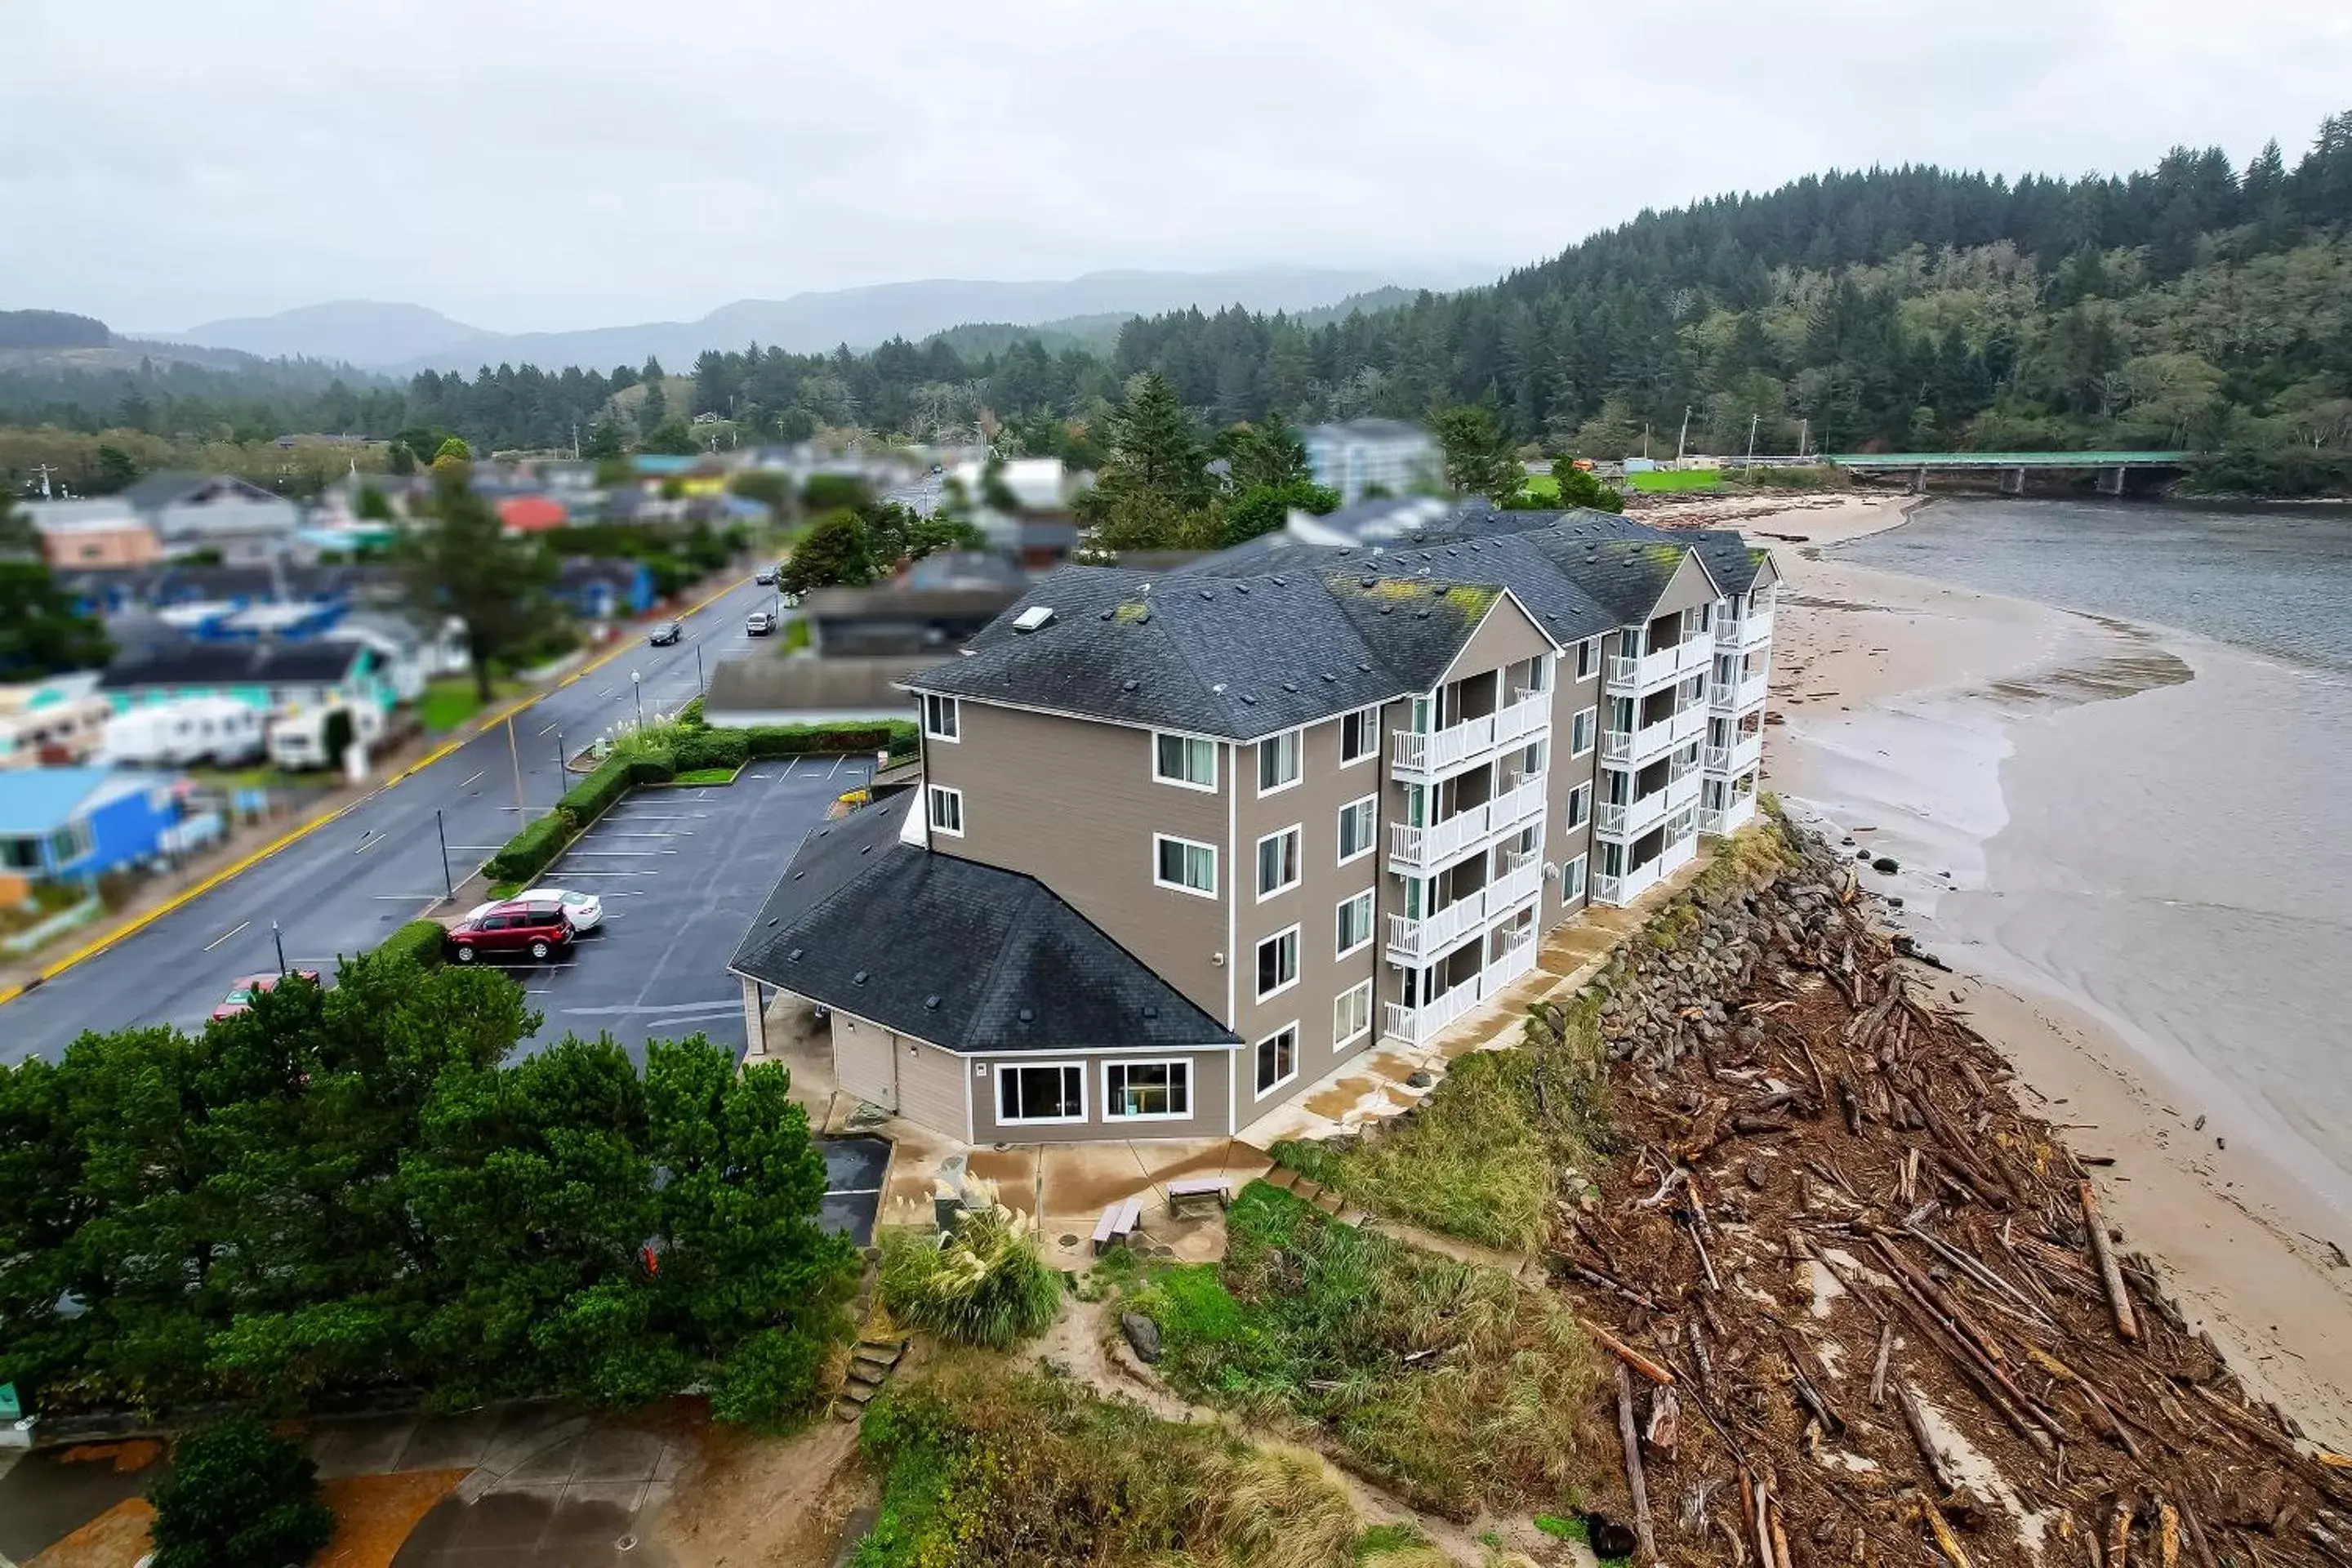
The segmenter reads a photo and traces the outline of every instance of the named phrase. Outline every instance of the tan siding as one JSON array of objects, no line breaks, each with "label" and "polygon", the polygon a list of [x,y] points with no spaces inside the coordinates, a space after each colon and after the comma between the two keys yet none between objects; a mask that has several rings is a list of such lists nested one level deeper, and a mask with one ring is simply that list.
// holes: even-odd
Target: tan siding
[{"label": "tan siding", "polygon": [[[1245,779],[1238,801],[1235,963],[1236,1032],[1246,1044],[1235,1103],[1244,1127],[1329,1070],[1336,1062],[1363,1047],[1363,1042],[1336,1052],[1332,1041],[1333,1005],[1339,993],[1372,976],[1379,963],[1381,902],[1375,891],[1372,942],[1342,961],[1336,956],[1337,910],[1341,899],[1375,888],[1390,813],[1381,780],[1386,768],[1387,731],[1402,724],[1396,707],[1383,717],[1381,749],[1373,758],[1344,767],[1339,764],[1340,721],[1336,719],[1307,727],[1302,742],[1302,778],[1297,785],[1264,798],[1256,795],[1254,749],[1239,748]],[[1295,823],[1302,826],[1301,882],[1259,903],[1255,889],[1255,845],[1260,836]],[[1256,943],[1294,923],[1299,925],[1299,982],[1263,1003],[1255,999]],[[1255,1047],[1256,1040],[1295,1019],[1299,1026],[1296,1079],[1261,1099],[1255,1098]],[[1375,852],[1341,867],[1337,864],[1339,808],[1368,795],[1378,799]]]},{"label": "tan siding", "polygon": [[971,1069],[965,1058],[936,1046],[904,1036],[893,1036],[893,1054],[897,1063],[900,1116],[961,1142],[967,1136],[964,1081]]},{"label": "tan siding", "polygon": [[[1219,788],[1213,794],[1153,782],[1150,731],[987,705],[965,699],[960,712],[960,742],[926,743],[927,782],[964,791],[964,836],[933,835],[934,849],[1034,876],[1213,1016],[1226,1016],[1226,973],[1214,961],[1228,939],[1222,899],[1236,873],[1227,848],[1227,802],[1233,749],[1221,746]],[[1217,846],[1221,898],[1215,900],[1154,885],[1154,832]]]},{"label": "tan siding", "polygon": [[[987,1076],[971,1075],[973,1144],[1066,1142],[1115,1139],[1136,1140],[1222,1136],[1227,1132],[1228,1072],[1231,1052],[1171,1050],[1163,1054],[1134,1052],[1110,1056],[1070,1052],[973,1058],[962,1064],[966,1072],[985,1065]],[[1002,1068],[1049,1061],[1082,1063],[1087,1073],[1087,1121],[1055,1124],[1002,1123],[997,1120],[996,1075]],[[1126,1060],[1182,1059],[1192,1063],[1192,1117],[1182,1120],[1131,1121],[1104,1117],[1104,1063]]]},{"label": "tan siding", "polygon": [[1555,645],[1528,617],[1516,599],[1507,595],[1498,596],[1442,677],[1440,685],[1523,660],[1551,650]]},{"label": "tan siding", "polygon": [[1694,553],[1686,553],[1651,614],[1654,616],[1712,602],[1719,596],[1698,557]]},{"label": "tan siding", "polygon": [[897,1064],[891,1047],[894,1037],[880,1026],[835,1011],[831,1018],[835,1070],[842,1089],[864,1100],[894,1111],[898,1109]]},{"label": "tan siding", "polygon": [[[1592,677],[1580,682],[1574,679],[1573,646],[1556,665],[1560,677],[1555,688],[1544,855],[1548,868],[1563,869],[1562,877],[1549,877],[1538,919],[1541,931],[1548,931],[1584,907],[1589,899],[1591,823],[1589,812],[1584,825],[1571,831],[1565,827],[1568,795],[1580,784],[1595,784],[1599,754],[1601,686],[1599,660]],[[1592,749],[1580,757],[1570,756],[1574,716],[1587,708],[1595,709]],[[1563,902],[1564,867],[1580,854],[1587,856],[1587,889],[1571,903]]]}]

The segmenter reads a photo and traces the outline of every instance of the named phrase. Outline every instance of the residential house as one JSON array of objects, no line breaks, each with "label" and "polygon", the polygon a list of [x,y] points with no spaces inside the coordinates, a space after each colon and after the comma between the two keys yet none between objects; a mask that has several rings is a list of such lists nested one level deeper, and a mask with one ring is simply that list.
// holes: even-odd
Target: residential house
[{"label": "residential house", "polygon": [[302,520],[294,502],[235,476],[167,472],[149,474],[122,492],[121,499],[152,528],[167,558],[215,552],[225,564],[264,563],[288,553]]},{"label": "residential house", "polygon": [[54,500],[31,503],[26,506],[44,558],[54,570],[141,568],[162,560],[163,549],[152,529],[124,501],[112,497],[91,500]]},{"label": "residential house", "polygon": [[1418,426],[1394,419],[1368,417],[1309,427],[1302,436],[1313,480],[1338,492],[1344,506],[1356,504],[1375,489],[1391,496],[1410,496],[1436,485],[1442,477],[1442,457],[1435,437]]},{"label": "residential house", "polygon": [[871,588],[832,588],[812,591],[802,601],[801,616],[810,626],[810,648],[821,658],[929,655],[935,657],[958,649],[1023,596],[1020,585],[922,588],[894,583]]},{"label": "residential house", "polygon": [[[810,837],[734,957],[753,1020],[761,985],[793,991],[832,1010],[835,1060],[854,1093],[967,1142],[1219,1134],[1240,1131],[1383,1039],[1419,1047],[1530,971],[1543,934],[1595,901],[1627,904],[1694,858],[1710,776],[1725,784],[1711,826],[1727,829],[1754,809],[1753,776],[1735,739],[1709,756],[1718,651],[1738,648],[1736,701],[1769,661],[1770,563],[1729,534],[1670,533],[1589,513],[1547,513],[1514,531],[1433,537],[1408,550],[1286,546],[1169,574],[1073,567],[1043,580],[953,658],[909,677],[924,732],[924,786],[910,803],[880,803]],[[974,903],[1017,898],[1027,920],[1060,934],[1067,964],[1031,963],[1025,934],[996,932]],[[961,963],[938,959],[936,931],[971,944]]]},{"label": "residential house", "polygon": [[173,848],[182,815],[176,780],[105,767],[74,766],[0,770],[0,900],[21,901],[31,882],[89,882],[108,872],[152,858]]},{"label": "residential house", "polygon": [[389,714],[399,694],[383,671],[382,656],[366,642],[320,638],[297,641],[171,640],[133,645],[120,652],[100,677],[97,688],[118,713],[186,697],[221,697],[268,713],[344,703]]},{"label": "residential house", "polygon": [[573,558],[561,561],[551,595],[579,617],[592,623],[606,623],[646,614],[657,601],[652,568],[646,563],[624,559]]}]

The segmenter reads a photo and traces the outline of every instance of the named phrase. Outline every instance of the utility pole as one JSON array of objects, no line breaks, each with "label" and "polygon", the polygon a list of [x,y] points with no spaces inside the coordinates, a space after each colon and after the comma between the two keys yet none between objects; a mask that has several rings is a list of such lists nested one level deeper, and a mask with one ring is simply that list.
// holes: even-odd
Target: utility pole
[{"label": "utility pole", "polygon": [[436,830],[445,878],[445,890],[448,900],[454,903],[454,882],[451,876],[442,809],[436,808]]},{"label": "utility pole", "polygon": [[287,973],[288,966],[283,951],[282,933],[278,921],[273,917],[272,925],[272,934],[277,954],[278,973],[281,978]]},{"label": "utility pole", "polygon": [[509,738],[518,814],[518,830],[529,823],[520,764],[519,748],[512,713],[509,714],[506,724]]},{"label": "utility pole", "polygon": [[1751,413],[1751,427],[1748,448],[1746,468],[1752,470],[1758,430],[1760,423],[1760,412]]},{"label": "utility pole", "polygon": [[1796,455],[1801,459],[1806,454],[1809,427],[1809,417],[1801,417],[1800,439]]},{"label": "utility pole", "polygon": [[641,672],[632,669],[631,677],[635,703],[637,727],[641,731],[644,726],[644,715],[642,693]]},{"label": "utility pole", "polygon": [[1688,426],[1692,410],[1690,406],[1686,405],[1680,430],[1678,434],[1675,466],[1679,470],[1684,458]]},{"label": "utility pole", "polygon": [[707,689],[704,669],[703,655],[698,639],[695,648],[698,674],[698,691],[701,692]]},{"label": "utility pole", "polygon": [[579,460],[581,456],[581,447],[578,421],[574,420],[572,425],[572,458],[574,461]]}]

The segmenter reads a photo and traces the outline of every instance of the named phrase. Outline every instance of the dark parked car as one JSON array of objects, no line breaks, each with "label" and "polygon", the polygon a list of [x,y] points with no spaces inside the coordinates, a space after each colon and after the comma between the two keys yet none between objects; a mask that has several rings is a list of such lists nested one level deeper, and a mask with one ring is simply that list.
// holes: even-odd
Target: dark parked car
[{"label": "dark parked car", "polygon": [[648,635],[649,646],[665,646],[678,643],[682,636],[682,624],[676,620],[669,620],[653,626]]},{"label": "dark parked car", "polygon": [[562,902],[512,900],[470,916],[449,931],[446,943],[457,963],[471,963],[481,954],[523,953],[537,961],[546,961],[572,946],[575,933]]}]

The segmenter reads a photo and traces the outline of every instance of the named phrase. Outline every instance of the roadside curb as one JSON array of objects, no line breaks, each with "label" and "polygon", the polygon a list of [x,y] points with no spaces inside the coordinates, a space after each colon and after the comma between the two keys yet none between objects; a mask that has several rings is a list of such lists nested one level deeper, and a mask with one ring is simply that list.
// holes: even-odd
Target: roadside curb
[{"label": "roadside curb", "polygon": [[[0,989],[0,1006],[65,973],[77,964],[102,953],[291,845],[334,822],[445,758],[473,740],[635,647],[635,639],[615,638],[613,647],[548,687],[526,696],[487,716],[477,715],[472,729],[461,731],[364,794],[325,815],[290,829],[115,930],[43,968],[30,982]],[[727,582],[674,616],[679,620],[695,615],[751,580],[748,574]]]}]

